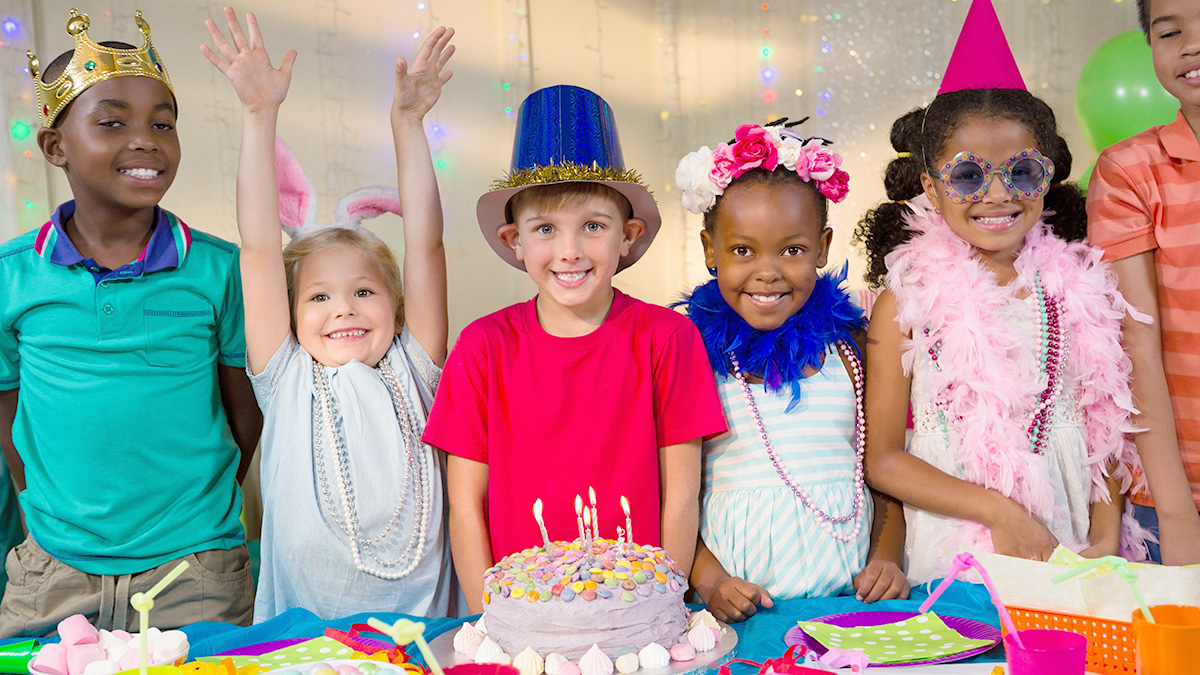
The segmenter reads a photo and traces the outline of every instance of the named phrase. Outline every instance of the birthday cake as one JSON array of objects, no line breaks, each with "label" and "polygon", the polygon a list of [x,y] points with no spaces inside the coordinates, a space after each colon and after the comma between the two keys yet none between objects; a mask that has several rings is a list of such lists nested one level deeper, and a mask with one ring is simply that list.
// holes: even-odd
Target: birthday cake
[{"label": "birthday cake", "polygon": [[641,667],[660,668],[672,660],[691,660],[698,651],[711,651],[719,640],[720,627],[707,611],[690,617],[683,600],[688,582],[662,548],[597,539],[590,557],[577,540],[529,549],[508,556],[484,573],[484,615],[477,625],[464,624],[455,637],[454,649],[478,662],[510,662],[521,671],[576,675],[575,667],[586,673],[612,672],[614,658],[619,672],[631,672]]}]

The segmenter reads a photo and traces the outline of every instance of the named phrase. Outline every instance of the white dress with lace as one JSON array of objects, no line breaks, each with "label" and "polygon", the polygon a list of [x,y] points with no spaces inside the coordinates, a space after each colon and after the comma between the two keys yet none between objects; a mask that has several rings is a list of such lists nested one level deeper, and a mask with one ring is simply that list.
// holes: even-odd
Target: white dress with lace
[{"label": "white dress with lace", "polygon": [[[1042,458],[1048,464],[1049,478],[1054,490],[1054,515],[1047,525],[1052,534],[1065,546],[1078,551],[1088,545],[1091,484],[1090,471],[1085,462],[1088,456],[1083,412],[1080,407],[1078,379],[1069,358],[1066,363],[1063,389],[1053,406],[1050,424],[1043,438],[1045,446]],[[948,442],[944,437],[937,410],[931,400],[932,393],[930,381],[934,365],[928,354],[919,354],[915,360],[910,390],[915,429],[907,451],[944,472],[961,479],[964,475],[957,465],[958,438],[952,421],[948,423]],[[944,576],[959,548],[955,519],[905,505],[906,533],[906,573],[911,583],[918,584]],[[1018,304],[1009,319],[1019,330],[1032,351],[1038,347],[1039,315],[1036,296],[1030,296],[1025,303]]]}]

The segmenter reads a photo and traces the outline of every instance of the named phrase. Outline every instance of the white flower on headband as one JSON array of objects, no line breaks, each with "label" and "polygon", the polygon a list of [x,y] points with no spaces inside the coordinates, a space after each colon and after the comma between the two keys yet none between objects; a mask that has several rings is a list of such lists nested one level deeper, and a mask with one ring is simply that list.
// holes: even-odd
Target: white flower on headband
[{"label": "white flower on headband", "polygon": [[840,168],[842,161],[841,155],[825,150],[821,139],[812,139],[805,141],[791,130],[753,125],[743,125],[738,128],[732,146],[721,142],[714,151],[705,146],[683,158],[676,170],[676,184],[683,191],[682,204],[691,213],[702,214],[713,208],[716,199],[733,180],[755,168],[772,171],[781,165],[787,170],[794,172],[804,180],[814,182],[822,194],[835,203],[844,200],[848,192],[849,174]]}]

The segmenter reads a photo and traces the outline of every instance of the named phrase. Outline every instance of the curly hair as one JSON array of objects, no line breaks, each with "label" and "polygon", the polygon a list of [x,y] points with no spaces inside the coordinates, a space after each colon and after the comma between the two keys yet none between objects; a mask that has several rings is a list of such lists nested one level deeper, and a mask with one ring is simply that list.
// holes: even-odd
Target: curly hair
[{"label": "curly hair", "polygon": [[[888,163],[884,179],[887,201],[868,211],[858,224],[853,240],[865,251],[867,259],[866,281],[873,287],[883,286],[887,272],[884,257],[914,234],[905,227],[904,217],[912,211],[904,203],[923,193],[921,174],[937,175],[937,170],[930,162],[942,155],[951,136],[966,118],[995,118],[1012,120],[1026,127],[1035,139],[1037,148],[1055,164],[1055,180],[1071,175],[1072,156],[1065,140],[1059,135],[1054,113],[1047,104],[1026,91],[1013,89],[973,89],[941,94],[926,108],[917,108],[898,118],[891,128],[890,142],[900,156]],[[1057,236],[1072,241],[1082,240],[1086,234],[1085,198],[1076,185],[1056,180],[1045,197],[1046,220]]]},{"label": "curly hair", "polygon": [[[810,190],[815,195],[820,223],[822,227],[827,226],[828,214],[828,198],[820,192],[817,186],[814,182],[804,180],[800,175],[780,165],[777,169],[770,171],[759,168],[752,169],[732,181],[726,190],[735,185],[751,186],[752,185],[777,186],[789,184],[803,190]],[[714,231],[717,215],[723,201],[724,195],[719,195],[714,204],[704,215],[703,220],[704,227],[710,234]]]}]

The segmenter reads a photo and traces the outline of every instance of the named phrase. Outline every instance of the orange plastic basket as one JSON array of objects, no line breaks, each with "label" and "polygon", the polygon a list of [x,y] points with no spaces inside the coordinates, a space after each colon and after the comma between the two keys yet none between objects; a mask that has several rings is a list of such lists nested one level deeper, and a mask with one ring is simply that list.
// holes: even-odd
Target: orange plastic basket
[{"label": "orange plastic basket", "polygon": [[1119,622],[1098,618],[1013,607],[1009,607],[1009,612],[1018,631],[1032,628],[1065,630],[1077,633],[1087,638],[1087,668],[1091,672],[1107,675],[1136,674],[1136,642],[1131,622]]}]

